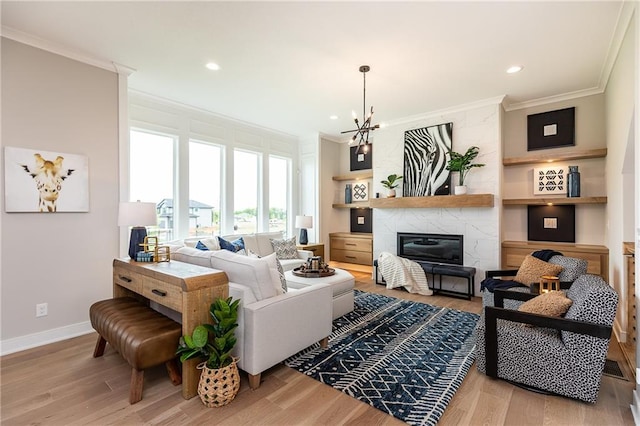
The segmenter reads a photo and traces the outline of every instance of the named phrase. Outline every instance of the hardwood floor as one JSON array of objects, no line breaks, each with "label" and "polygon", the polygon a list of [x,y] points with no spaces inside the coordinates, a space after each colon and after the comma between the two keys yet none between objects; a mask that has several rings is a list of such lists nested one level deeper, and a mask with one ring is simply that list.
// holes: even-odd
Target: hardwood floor
[{"label": "hardwood floor", "polygon": [[[245,425],[399,425],[404,423],[378,410],[282,365],[276,366],[264,373],[262,386],[254,392],[249,389],[246,376],[241,372],[242,382],[240,393],[230,405],[220,408],[206,408],[197,397],[187,400],[182,399],[180,387],[173,387],[163,366],[146,370],[143,400],[134,405],[128,404],[130,368],[108,345],[103,358],[92,359],[96,333],[1,357],[0,360],[0,424],[5,425],[108,425],[166,424],[171,425],[202,424]],[[477,371],[474,364],[441,419],[438,425],[633,425],[630,407],[634,382],[603,376],[598,402],[590,405],[562,397],[543,395],[527,391],[500,380],[492,380]],[[480,298],[468,301],[443,296],[428,297],[409,294],[400,290],[387,290],[370,280],[370,273],[353,271],[358,289],[478,313],[481,309]],[[616,342],[612,342],[609,358],[619,361],[623,369],[627,368]],[[630,371],[624,371],[626,377],[632,377]]]}]

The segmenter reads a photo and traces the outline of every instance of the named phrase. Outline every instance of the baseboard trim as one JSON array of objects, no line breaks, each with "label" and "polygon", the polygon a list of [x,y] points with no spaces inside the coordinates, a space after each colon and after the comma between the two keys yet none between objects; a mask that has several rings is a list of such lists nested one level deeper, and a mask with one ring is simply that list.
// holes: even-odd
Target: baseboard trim
[{"label": "baseboard trim", "polygon": [[89,321],[79,323],[18,337],[0,341],[0,356],[2,356],[21,351],[72,338],[90,333],[94,331]]},{"label": "baseboard trim", "polygon": [[639,425],[640,423],[640,413],[638,409],[640,406],[640,399],[638,398],[638,394],[637,390],[633,390],[633,402],[630,406],[635,425]]}]

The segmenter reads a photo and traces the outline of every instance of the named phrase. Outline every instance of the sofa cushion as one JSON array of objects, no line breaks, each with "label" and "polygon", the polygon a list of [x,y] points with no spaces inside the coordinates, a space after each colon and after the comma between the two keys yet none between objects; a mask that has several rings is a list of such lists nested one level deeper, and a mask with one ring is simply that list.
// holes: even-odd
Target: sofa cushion
[{"label": "sofa cushion", "polygon": [[289,239],[278,240],[274,239],[270,239],[271,244],[276,255],[278,259],[295,259],[299,258],[296,245],[296,238],[295,236]]},{"label": "sofa cushion", "polygon": [[188,247],[184,246],[175,251],[177,252],[171,254],[172,261],[173,260],[184,262],[206,267],[211,267],[210,257],[213,251],[204,251],[197,249],[193,247]]},{"label": "sofa cushion", "polygon": [[218,237],[218,241],[221,249],[230,251],[234,253],[239,252],[245,248],[244,241],[242,237],[239,238],[233,241],[229,241],[221,237]]},{"label": "sofa cushion", "polygon": [[252,251],[262,257],[270,254],[274,252],[273,248],[270,241],[272,239],[279,239],[277,240],[283,239],[282,232],[265,232],[263,233],[259,233],[243,235],[242,236],[245,243],[245,248]]},{"label": "sofa cushion", "polygon": [[255,258],[261,258],[265,260],[269,263],[269,266],[272,277],[272,282],[278,294],[283,294],[288,291],[287,284],[282,266],[274,253],[267,256],[260,256],[256,253],[250,250],[247,252],[247,256]]},{"label": "sofa cushion", "polygon": [[263,300],[277,295],[276,289],[274,284],[267,260],[237,254],[227,250],[222,250],[210,252],[210,267],[224,271],[227,275],[229,281],[250,287],[257,300]]},{"label": "sofa cushion", "polygon": [[534,283],[539,283],[540,277],[544,275],[556,276],[564,269],[559,265],[554,265],[536,258],[531,255],[527,255],[521,265],[514,280],[515,281],[527,285]]}]

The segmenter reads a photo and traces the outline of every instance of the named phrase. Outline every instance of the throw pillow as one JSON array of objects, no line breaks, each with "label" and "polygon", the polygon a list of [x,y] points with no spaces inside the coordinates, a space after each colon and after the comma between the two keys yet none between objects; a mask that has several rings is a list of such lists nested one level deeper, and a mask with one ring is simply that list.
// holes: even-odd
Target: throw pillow
[{"label": "throw pillow", "polygon": [[221,237],[218,237],[219,244],[221,249],[224,249],[235,253],[245,249],[244,244],[243,238],[239,238],[231,242],[226,240]]},{"label": "throw pillow", "polygon": [[562,266],[549,263],[536,258],[528,254],[520,266],[514,281],[527,285],[534,283],[538,283],[540,281],[540,277],[544,275],[556,276],[563,270]]},{"label": "throw pillow", "polygon": [[200,241],[198,241],[195,247],[197,249],[205,251],[209,251],[209,249],[205,244]]},{"label": "throw pillow", "polygon": [[[287,284],[283,268],[275,253],[270,254],[261,258],[268,262],[270,270],[273,271],[277,274],[277,282],[275,286],[278,293],[286,293],[288,290]],[[248,250],[247,256],[254,258],[260,258],[262,257],[251,250]]]},{"label": "throw pillow", "polygon": [[297,249],[296,244],[296,238],[295,236],[289,239],[278,240],[270,239],[272,246],[277,258],[281,260],[288,259],[297,259],[298,257]]},{"label": "throw pillow", "polygon": [[567,298],[564,291],[549,291],[551,292],[544,293],[523,303],[518,309],[519,311],[549,316],[558,317],[563,316],[568,310],[572,304],[572,299]]}]

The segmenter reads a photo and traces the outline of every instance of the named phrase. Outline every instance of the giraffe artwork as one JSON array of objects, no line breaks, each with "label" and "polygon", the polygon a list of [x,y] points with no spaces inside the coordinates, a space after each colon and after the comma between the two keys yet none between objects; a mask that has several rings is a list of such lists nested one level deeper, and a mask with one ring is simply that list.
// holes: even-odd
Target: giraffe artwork
[{"label": "giraffe artwork", "polygon": [[5,203],[7,212],[17,211],[28,212],[32,211],[50,213],[65,211],[88,211],[88,169],[86,157],[72,154],[66,154],[7,147],[5,151]]},{"label": "giraffe artwork", "polygon": [[35,160],[35,167],[30,167],[25,164],[21,165],[25,172],[26,172],[35,180],[39,194],[39,212],[56,212],[56,205],[64,180],[73,173],[73,169],[62,170],[64,158],[58,155],[54,161],[44,159],[39,153],[34,154]]}]

